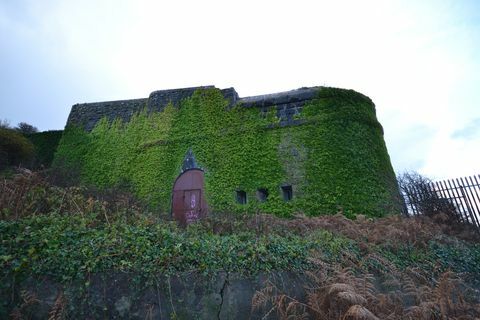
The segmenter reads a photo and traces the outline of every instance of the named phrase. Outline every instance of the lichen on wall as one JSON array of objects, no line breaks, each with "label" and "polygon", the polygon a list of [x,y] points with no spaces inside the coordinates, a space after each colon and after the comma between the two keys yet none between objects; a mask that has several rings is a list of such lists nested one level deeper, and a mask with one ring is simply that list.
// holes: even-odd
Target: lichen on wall
[{"label": "lichen on wall", "polygon": [[[396,208],[397,189],[394,175],[384,141],[382,128],[376,119],[374,106],[370,99],[351,90],[328,88],[318,88],[311,99],[281,105],[269,105],[268,101],[280,101],[277,96],[267,96],[261,100],[246,99],[235,104],[219,89],[202,87],[176,105],[168,104],[160,113],[146,109],[134,114],[128,122],[105,118],[98,122],[90,133],[75,125],[67,126],[55,159],[57,165],[77,167],[84,183],[105,187],[121,184],[129,186],[139,197],[166,212],[170,211],[171,192],[175,179],[179,174],[184,155],[191,149],[199,165],[205,172],[205,190],[209,207],[214,211],[263,212],[286,216],[300,211],[309,215],[332,214],[340,210],[348,216],[360,213],[372,216],[381,216]],[[285,201],[281,186],[292,186],[293,195],[292,201]],[[236,198],[237,189],[247,192],[247,204],[238,204]],[[262,203],[257,197],[257,189],[268,190],[268,200]]]}]

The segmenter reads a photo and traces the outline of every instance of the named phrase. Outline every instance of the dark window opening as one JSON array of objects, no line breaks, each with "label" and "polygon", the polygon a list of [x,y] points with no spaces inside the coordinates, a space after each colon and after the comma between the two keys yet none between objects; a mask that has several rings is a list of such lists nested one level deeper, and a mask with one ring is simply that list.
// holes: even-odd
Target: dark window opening
[{"label": "dark window opening", "polygon": [[236,197],[237,203],[242,204],[246,204],[247,202],[247,196],[245,191],[239,190],[236,193]]},{"label": "dark window opening", "polygon": [[257,196],[260,202],[265,202],[267,200],[268,196],[268,190],[263,188],[261,188],[257,190]]},{"label": "dark window opening", "polygon": [[292,186],[282,186],[281,189],[282,189],[283,197],[284,201],[288,201],[292,200],[293,196],[293,193]]}]

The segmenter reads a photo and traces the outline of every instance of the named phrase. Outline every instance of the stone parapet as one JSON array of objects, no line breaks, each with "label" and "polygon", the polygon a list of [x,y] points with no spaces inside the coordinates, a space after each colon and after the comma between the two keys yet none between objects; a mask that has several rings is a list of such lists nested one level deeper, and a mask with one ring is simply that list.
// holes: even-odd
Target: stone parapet
[{"label": "stone parapet", "polygon": [[147,106],[148,98],[144,98],[140,99],[125,100],[89,103],[77,104],[73,105],[67,121],[67,126],[72,125],[77,125],[83,127],[86,131],[91,131],[100,120],[105,116],[110,122],[117,118],[118,118],[125,122],[129,121],[133,114],[140,111]]},{"label": "stone parapet", "polygon": [[[72,125],[77,125],[83,127],[86,131],[91,131],[100,120],[105,117],[110,121],[116,119],[120,119],[124,122],[128,122],[133,114],[146,108],[148,112],[161,112],[171,102],[175,107],[179,107],[181,101],[191,96],[197,89],[203,89],[216,88],[213,86],[202,86],[196,87],[153,91],[148,98],[90,103],[76,104],[72,107],[69,117],[67,121],[67,126]],[[273,106],[277,109],[277,116],[280,120],[280,126],[296,125],[295,115],[298,115],[306,101],[313,99],[318,91],[322,87],[312,87],[310,88],[302,88],[285,92],[240,98],[234,88],[221,89],[221,92],[228,101],[230,106],[237,105],[247,108],[256,107],[264,111]]]}]

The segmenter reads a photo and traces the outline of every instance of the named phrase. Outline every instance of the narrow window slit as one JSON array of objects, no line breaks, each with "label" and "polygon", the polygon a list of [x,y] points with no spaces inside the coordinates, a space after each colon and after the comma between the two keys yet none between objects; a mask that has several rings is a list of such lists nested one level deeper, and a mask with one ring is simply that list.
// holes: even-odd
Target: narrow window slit
[{"label": "narrow window slit", "polygon": [[283,197],[284,201],[288,201],[292,200],[293,196],[293,192],[291,184],[286,186],[282,186],[281,189],[282,189]]},{"label": "narrow window slit", "polygon": [[246,204],[247,202],[247,196],[245,191],[241,190],[237,190],[236,193],[236,197],[237,203],[242,204]]},{"label": "narrow window slit", "polygon": [[268,190],[264,188],[261,188],[257,190],[257,197],[260,202],[264,202],[267,201],[268,195],[269,195]]}]

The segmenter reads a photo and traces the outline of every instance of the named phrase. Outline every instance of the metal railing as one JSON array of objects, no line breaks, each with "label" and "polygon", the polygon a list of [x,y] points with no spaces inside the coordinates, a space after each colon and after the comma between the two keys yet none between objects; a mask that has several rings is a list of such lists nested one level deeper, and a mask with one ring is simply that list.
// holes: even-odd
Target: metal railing
[{"label": "metal railing", "polygon": [[410,186],[405,190],[403,190],[403,195],[405,202],[405,206],[404,210],[406,215],[418,215],[426,213],[434,213],[448,210],[448,212],[454,214],[458,222],[471,224],[480,229],[480,174],[466,177],[445,180]]}]

